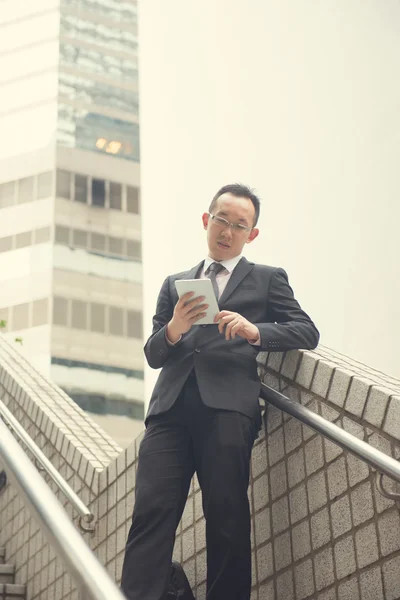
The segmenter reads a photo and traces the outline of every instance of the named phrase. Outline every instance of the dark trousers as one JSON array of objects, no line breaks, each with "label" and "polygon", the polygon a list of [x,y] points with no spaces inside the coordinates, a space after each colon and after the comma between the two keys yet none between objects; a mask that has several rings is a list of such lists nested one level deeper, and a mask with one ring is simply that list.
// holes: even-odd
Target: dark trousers
[{"label": "dark trousers", "polygon": [[136,486],[136,498],[131,526],[126,546],[122,575],[121,588],[129,600],[164,600],[168,583],[176,530],[184,509],[192,476],[196,471],[202,492],[203,510],[206,522],[207,560],[207,600],[249,600],[251,591],[251,564],[250,513],[247,493],[251,452],[256,432],[255,423],[248,417],[236,412],[212,409],[204,405],[199,394],[196,377],[190,376],[174,406],[166,413],[150,418],[140,447]]}]

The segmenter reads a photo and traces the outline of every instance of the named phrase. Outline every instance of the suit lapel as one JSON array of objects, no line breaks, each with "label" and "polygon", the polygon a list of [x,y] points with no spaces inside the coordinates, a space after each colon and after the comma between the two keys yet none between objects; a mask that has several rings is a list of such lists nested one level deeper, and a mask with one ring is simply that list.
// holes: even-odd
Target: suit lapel
[{"label": "suit lapel", "polygon": [[189,270],[185,272],[183,272],[179,279],[185,280],[186,279],[195,279],[197,278],[200,271],[204,264],[204,261],[201,261],[200,263],[193,267]]},{"label": "suit lapel", "polygon": [[244,256],[239,262],[233,271],[231,276],[224,291],[219,300],[219,304],[220,306],[225,302],[247,274],[253,269],[254,264],[249,262]]}]

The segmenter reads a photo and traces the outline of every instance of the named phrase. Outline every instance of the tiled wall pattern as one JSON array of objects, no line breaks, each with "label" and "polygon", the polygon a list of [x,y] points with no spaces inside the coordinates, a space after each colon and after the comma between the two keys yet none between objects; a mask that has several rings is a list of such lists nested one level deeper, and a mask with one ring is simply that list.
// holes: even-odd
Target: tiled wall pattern
[{"label": "tiled wall pattern", "polygon": [[[374,474],[369,467],[293,419],[269,407],[265,421],[266,425],[255,445],[249,494],[252,510],[253,568],[253,600],[398,600],[400,596],[400,514],[395,503],[382,497],[374,486]],[[85,537],[111,575],[119,580],[124,548],[132,510],[139,438],[123,453],[55,386],[43,379],[19,356],[17,351],[0,339],[0,395],[84,500],[89,503],[98,518],[96,533]],[[286,354],[259,354],[260,370],[265,382],[390,455],[400,460],[400,382],[322,347],[314,352],[290,352]],[[79,598],[71,582],[13,489],[10,485],[0,497],[0,545],[6,545],[7,561],[17,565],[17,582],[28,583],[28,600],[71,600]],[[194,589],[197,600],[205,599],[205,534],[201,506],[201,495],[197,482],[193,481],[190,495],[176,538],[175,557],[182,562]],[[394,489],[394,484],[386,482],[387,487]]]}]

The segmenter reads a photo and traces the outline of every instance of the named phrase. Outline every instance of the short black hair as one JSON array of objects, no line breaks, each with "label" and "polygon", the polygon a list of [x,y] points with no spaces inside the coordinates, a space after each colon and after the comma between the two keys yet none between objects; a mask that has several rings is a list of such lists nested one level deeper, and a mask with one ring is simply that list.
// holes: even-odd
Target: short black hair
[{"label": "short black hair", "polygon": [[237,197],[242,197],[246,198],[250,200],[254,206],[255,210],[255,214],[253,228],[257,223],[259,218],[260,210],[260,200],[257,196],[252,189],[245,185],[236,183],[223,186],[215,195],[211,203],[209,208],[209,212],[212,213],[220,196],[226,193],[229,193]]}]

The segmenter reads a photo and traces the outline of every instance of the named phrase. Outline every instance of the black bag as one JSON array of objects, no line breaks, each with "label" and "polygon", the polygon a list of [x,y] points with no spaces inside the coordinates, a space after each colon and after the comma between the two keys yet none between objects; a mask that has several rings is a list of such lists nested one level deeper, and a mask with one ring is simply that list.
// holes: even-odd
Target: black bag
[{"label": "black bag", "polygon": [[166,600],[195,600],[195,599],[188,580],[182,567],[177,561],[173,561],[171,565],[171,569],[170,580],[167,593]]}]

